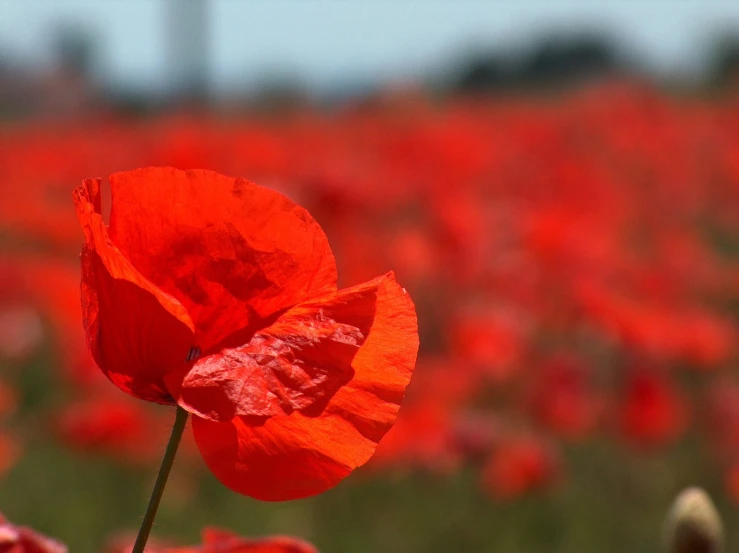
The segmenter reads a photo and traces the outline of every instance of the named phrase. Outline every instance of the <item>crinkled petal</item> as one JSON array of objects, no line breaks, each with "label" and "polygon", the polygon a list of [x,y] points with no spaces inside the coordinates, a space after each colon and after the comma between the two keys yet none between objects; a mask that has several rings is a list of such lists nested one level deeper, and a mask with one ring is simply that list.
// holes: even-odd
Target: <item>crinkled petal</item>
[{"label": "crinkled petal", "polygon": [[197,345],[206,353],[236,329],[257,326],[260,320],[309,298],[336,290],[336,270],[335,261],[325,234],[308,212],[280,194],[240,178],[233,178],[202,170],[181,171],[171,168],[145,168],[111,175],[112,200],[110,234],[113,241],[143,275],[182,303],[195,321]]},{"label": "crinkled petal", "polygon": [[367,461],[375,451],[377,444],[394,423],[402,399],[414,368],[418,346],[417,322],[413,302],[391,275],[382,280],[378,289],[375,319],[367,338],[352,362],[354,377],[336,393],[319,413],[301,411],[265,418],[239,416],[228,422],[214,422],[195,416],[192,421],[196,442],[210,470],[228,487],[240,493],[262,500],[276,501],[295,499],[320,493],[334,486],[354,469]]},{"label": "crinkled petal", "polygon": [[74,198],[78,215],[86,240],[82,253],[82,283],[81,287],[83,316],[88,345],[97,364],[111,381],[124,391],[138,398],[161,403],[172,403],[172,398],[163,382],[163,375],[183,365],[193,343],[194,325],[186,310],[176,299],[162,291],[139,273],[109,239],[100,212],[100,180],[88,180],[74,191]]},{"label": "crinkled petal", "polygon": [[281,314],[271,325],[254,333],[246,343],[235,348],[228,348],[199,360],[191,367],[186,367],[179,373],[171,373],[166,380],[171,393],[182,407],[204,418],[224,422],[236,416],[272,416],[306,409],[326,401],[342,386],[351,380],[354,374],[352,362],[369,332],[375,315],[378,288],[384,278],[378,279],[300,304]]}]

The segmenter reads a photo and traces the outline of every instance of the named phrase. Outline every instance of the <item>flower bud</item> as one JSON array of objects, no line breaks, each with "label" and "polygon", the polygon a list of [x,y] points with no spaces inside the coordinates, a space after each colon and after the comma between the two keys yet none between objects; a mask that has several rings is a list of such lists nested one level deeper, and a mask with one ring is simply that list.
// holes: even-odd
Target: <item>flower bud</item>
[{"label": "flower bud", "polygon": [[709,496],[702,488],[692,487],[682,491],[674,501],[665,521],[664,532],[666,548],[669,553],[720,553],[723,549],[723,526],[719,515]]}]

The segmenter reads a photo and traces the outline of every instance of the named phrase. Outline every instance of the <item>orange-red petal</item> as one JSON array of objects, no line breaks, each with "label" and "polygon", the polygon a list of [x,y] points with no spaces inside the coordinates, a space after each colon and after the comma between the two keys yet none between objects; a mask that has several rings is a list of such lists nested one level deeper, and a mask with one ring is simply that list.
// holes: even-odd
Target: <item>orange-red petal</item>
[{"label": "orange-red petal", "polygon": [[260,320],[309,298],[336,290],[336,270],[335,261],[325,234],[308,212],[280,194],[240,178],[233,178],[203,170],[182,171],[171,168],[145,168],[111,175],[112,200],[110,234],[113,241],[143,275],[182,303],[195,321],[197,344],[205,354],[236,329],[255,326]]},{"label": "orange-red petal", "polygon": [[280,315],[271,325],[254,333],[244,345],[223,350],[199,360],[191,367],[185,367],[181,374],[171,373],[166,380],[174,397],[182,407],[201,417],[224,423],[236,416],[272,416],[306,409],[328,399],[342,386],[351,380],[354,374],[352,362],[369,332],[375,315],[378,288],[383,279],[379,279],[299,304]]},{"label": "orange-red petal", "polygon": [[[255,538],[244,538],[229,531],[210,527],[205,527],[202,532],[202,543],[198,545],[182,547],[169,547],[150,539],[147,546],[148,553],[318,553],[317,549],[308,542],[294,537],[277,535]],[[130,553],[134,543],[134,536],[125,536],[112,542],[109,547],[104,550],[108,553]]]},{"label": "orange-red petal", "polygon": [[100,213],[100,180],[88,180],[74,191],[74,200],[86,240],[82,253],[82,282],[81,286],[83,317],[89,347],[97,364],[110,380],[127,393],[142,399],[163,403],[172,403],[172,399],[163,382],[164,374],[184,364],[193,340],[194,325],[186,310],[176,299],[162,291],[138,272],[110,240]]},{"label": "orange-red petal", "polygon": [[165,553],[318,553],[317,549],[308,542],[289,536],[272,536],[257,538],[245,538],[228,531],[215,528],[204,528],[202,532],[202,545],[198,547],[170,550]]},{"label": "orange-red petal", "polygon": [[320,493],[334,486],[356,468],[369,460],[380,440],[393,424],[414,367],[418,346],[417,322],[414,306],[408,295],[389,274],[379,282],[377,295],[376,314],[368,336],[352,362],[355,377],[336,392],[320,413],[301,411],[264,418],[238,416],[228,422],[214,422],[195,416],[192,421],[196,442],[209,468],[226,486],[238,492],[258,499],[274,501],[295,499]]}]

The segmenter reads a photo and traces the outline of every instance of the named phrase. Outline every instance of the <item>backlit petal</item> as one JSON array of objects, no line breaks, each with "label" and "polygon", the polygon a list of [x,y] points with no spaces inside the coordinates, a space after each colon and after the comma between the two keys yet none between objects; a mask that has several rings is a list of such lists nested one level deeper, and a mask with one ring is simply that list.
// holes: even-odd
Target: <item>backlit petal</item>
[{"label": "backlit petal", "polygon": [[253,334],[244,345],[225,349],[197,361],[182,377],[173,373],[166,381],[181,406],[202,417],[217,421],[226,421],[236,416],[271,416],[308,408],[328,399],[342,386],[351,380],[354,374],[352,362],[369,332],[374,318],[378,287],[383,278],[296,305],[281,315],[269,326]]},{"label": "backlit petal", "polygon": [[162,380],[164,374],[182,365],[192,344],[194,326],[184,307],[174,298],[160,290],[137,271],[109,239],[100,212],[100,181],[88,180],[74,191],[74,198],[78,215],[86,240],[82,253],[82,296],[83,318],[89,347],[98,365],[113,383],[126,392],[142,399],[163,403],[171,403],[172,399]]},{"label": "backlit petal", "polygon": [[308,212],[277,192],[256,185],[244,179],[228,177],[204,170],[181,171],[171,168],[146,168],[111,175],[112,201],[110,234],[113,241],[137,270],[152,282],[179,300],[195,320],[197,345],[206,353],[235,330],[251,326],[276,312],[312,297],[336,290],[336,272],[335,261],[325,234]]},{"label": "backlit petal", "polygon": [[353,361],[354,376],[351,381],[339,389],[320,413],[298,411],[269,418],[237,417],[228,422],[214,422],[195,416],[192,421],[197,444],[209,468],[226,486],[240,493],[264,500],[277,501],[310,496],[329,489],[370,458],[380,440],[393,424],[414,367],[418,346],[417,322],[413,302],[390,274],[382,280],[378,288],[375,318],[369,334]]}]

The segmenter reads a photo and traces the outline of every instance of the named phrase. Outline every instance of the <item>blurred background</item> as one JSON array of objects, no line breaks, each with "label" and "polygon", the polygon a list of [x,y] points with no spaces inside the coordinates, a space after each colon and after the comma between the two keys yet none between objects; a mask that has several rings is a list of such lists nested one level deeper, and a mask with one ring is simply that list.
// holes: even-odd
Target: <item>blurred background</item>
[{"label": "blurred background", "polygon": [[78,257],[82,236],[72,210],[71,191],[84,178],[147,165],[211,169],[273,187],[307,208],[326,230],[339,262],[340,285],[351,285],[393,269],[416,302],[422,339],[419,363],[398,421],[372,461],[333,490],[313,499],[268,505],[229,492],[205,468],[191,440],[183,444],[154,531],[159,540],[195,544],[204,525],[225,527],[244,535],[293,534],[313,541],[323,553],[520,552],[652,552],[659,547],[661,521],[674,494],[687,485],[702,485],[713,494],[727,523],[729,544],[739,540],[739,369],[737,362],[739,291],[739,2],[473,1],[1,0],[0,7],[0,513],[62,540],[78,553],[110,552],[116,539],[138,529],[174,413],[130,398],[108,383],[88,356],[81,325]]}]

